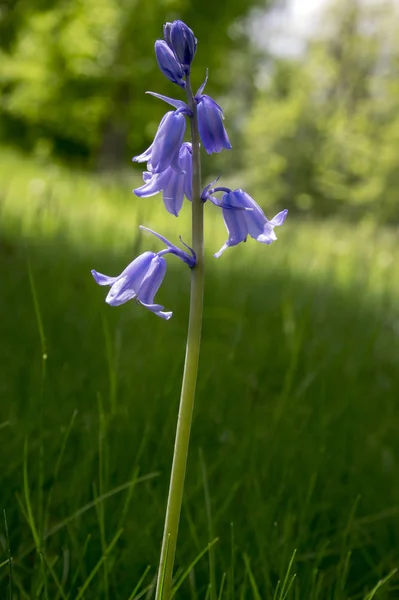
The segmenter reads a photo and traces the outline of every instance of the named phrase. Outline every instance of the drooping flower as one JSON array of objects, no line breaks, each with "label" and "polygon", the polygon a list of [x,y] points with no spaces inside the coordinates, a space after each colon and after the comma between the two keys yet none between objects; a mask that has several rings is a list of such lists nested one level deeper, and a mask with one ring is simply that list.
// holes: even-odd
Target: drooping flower
[{"label": "drooping flower", "polygon": [[130,300],[135,300],[158,316],[167,320],[171,318],[173,312],[164,312],[164,306],[154,303],[154,297],[162,282],[166,271],[166,262],[163,256],[167,254],[172,254],[176,256],[191,268],[195,268],[196,260],[195,254],[192,249],[186,246],[190,253],[180,249],[160,234],[140,225],[140,229],[150,232],[165,244],[166,248],[157,253],[147,251],[140,255],[129,264],[119,276],[111,277],[93,270],[91,272],[96,282],[102,286],[109,285],[110,289],[105,300],[110,306],[118,306]]},{"label": "drooping flower", "polygon": [[166,31],[166,40],[170,45],[181,64],[185,72],[188,73],[196,51],[197,41],[192,30],[181,20],[176,20],[171,24],[169,29],[164,28],[164,34]]},{"label": "drooping flower", "polygon": [[183,143],[180,148],[178,159],[179,172],[171,166],[161,173],[154,174],[150,172],[144,172],[143,177],[145,184],[133,191],[138,197],[150,197],[163,190],[163,201],[168,212],[176,216],[178,216],[182,206],[185,194],[188,200],[192,201],[192,150],[191,143]]},{"label": "drooping flower", "polygon": [[183,109],[178,109],[175,111],[169,111],[162,119],[155,136],[153,142],[145,152],[133,158],[134,162],[147,162],[148,170],[152,173],[160,173],[171,166],[179,171],[178,158],[180,147],[183,141],[186,127],[185,117],[183,113]]},{"label": "drooping flower", "polygon": [[164,40],[157,40],[154,45],[157,62],[160,69],[165,76],[171,81],[184,88],[186,84],[183,78],[184,75],[183,68],[172,49],[170,47]]},{"label": "drooping flower", "polygon": [[214,256],[219,257],[227,248],[238,244],[246,240],[248,235],[262,243],[270,244],[277,239],[274,228],[283,224],[289,211],[286,209],[280,212],[270,221],[266,217],[263,211],[251,196],[241,189],[237,189],[233,191],[229,191],[225,188],[215,188],[207,192],[208,196],[218,191],[225,191],[221,204],[224,220],[228,234],[228,239],[222,247]]},{"label": "drooping flower", "polygon": [[130,300],[136,300],[155,314],[167,320],[172,316],[172,312],[163,312],[163,305],[154,304],[154,297],[162,282],[166,271],[166,262],[163,257],[148,251],[139,256],[130,263],[118,277],[110,277],[102,274],[94,270],[91,271],[96,282],[100,285],[107,285],[111,286],[105,301],[112,306],[118,306]]},{"label": "drooping flower", "polygon": [[224,149],[231,149],[232,147],[223,123],[224,116],[221,107],[209,96],[205,94],[200,94],[195,97],[197,103],[198,125],[200,135],[203,146],[208,154],[217,153]]}]

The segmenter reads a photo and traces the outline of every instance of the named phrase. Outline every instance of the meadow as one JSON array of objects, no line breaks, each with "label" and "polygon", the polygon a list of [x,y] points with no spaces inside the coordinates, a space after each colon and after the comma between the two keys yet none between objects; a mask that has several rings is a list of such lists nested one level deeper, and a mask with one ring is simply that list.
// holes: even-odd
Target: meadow
[{"label": "meadow", "polygon": [[[398,427],[399,277],[397,231],[366,222],[309,221],[290,214],[285,225],[277,231],[278,242],[269,247],[249,241],[215,259],[211,256],[225,240],[225,229],[217,207],[207,206],[205,315],[198,388],[176,565],[176,598],[195,600],[390,600],[399,597],[399,444]],[[167,323],[132,302],[115,309],[104,304],[105,290],[95,285],[89,269],[117,275],[138,252],[160,247],[156,239],[138,231],[140,222],[177,242],[179,233],[189,243],[189,206],[177,220],[163,210],[160,197],[139,200],[131,194],[137,174],[89,176],[2,150],[0,204],[1,338],[0,467],[0,600],[39,598],[49,600],[129,600],[151,597],[159,555],[184,355],[189,295],[189,273],[179,261],[168,260],[168,270],[157,299],[175,314]],[[268,216],[266,199],[258,198]]]}]

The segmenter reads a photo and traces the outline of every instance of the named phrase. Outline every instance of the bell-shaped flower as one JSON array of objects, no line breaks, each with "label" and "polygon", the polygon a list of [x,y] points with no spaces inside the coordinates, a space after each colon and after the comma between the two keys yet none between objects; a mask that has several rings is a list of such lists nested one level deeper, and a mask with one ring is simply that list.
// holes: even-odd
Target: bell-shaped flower
[{"label": "bell-shaped flower", "polygon": [[209,96],[205,94],[197,94],[195,97],[197,103],[198,127],[202,143],[205,149],[208,154],[217,153],[224,149],[231,149],[232,147],[223,123],[224,116],[221,107]]},{"label": "bell-shaped flower", "polygon": [[184,194],[190,202],[192,199],[192,150],[191,143],[183,143],[180,148],[178,159],[179,172],[171,166],[161,173],[144,172],[143,177],[145,184],[133,191],[138,197],[149,197],[154,195],[161,191],[163,192],[163,201],[168,212],[176,216],[178,216],[183,204]]},{"label": "bell-shaped flower", "polygon": [[184,74],[183,69],[174,52],[164,40],[157,40],[155,43],[155,52],[158,65],[163,74],[171,81],[184,88],[186,84],[183,78]]},{"label": "bell-shaped flower", "polygon": [[161,173],[171,166],[175,169],[179,170],[178,161],[179,150],[184,138],[186,123],[185,116],[180,108],[175,111],[170,111],[163,117],[157,131],[152,144],[144,153],[133,158],[134,162],[148,162],[148,170],[152,173]]},{"label": "bell-shaped flower", "polygon": [[[225,194],[221,202],[224,220],[228,233],[228,239],[219,251],[214,256],[219,257],[227,248],[238,244],[246,240],[248,235],[262,243],[270,244],[277,239],[274,228],[283,224],[286,218],[288,210],[280,211],[270,222],[266,217],[262,209],[249,194],[240,189],[236,189]],[[217,187],[212,192],[217,191]]]},{"label": "bell-shaped flower", "polygon": [[181,20],[176,20],[171,24],[169,29],[164,28],[164,32],[167,31],[167,40],[184,69],[186,73],[188,73],[196,51],[197,41],[192,30]]},{"label": "bell-shaped flower", "polygon": [[162,282],[166,271],[166,262],[164,258],[152,252],[145,252],[132,261],[119,276],[111,277],[102,274],[94,270],[91,271],[96,282],[100,285],[104,286],[106,285],[111,286],[105,301],[112,306],[118,306],[130,300],[135,300],[158,316],[167,320],[172,316],[172,312],[163,312],[163,306],[154,303],[154,297]]}]

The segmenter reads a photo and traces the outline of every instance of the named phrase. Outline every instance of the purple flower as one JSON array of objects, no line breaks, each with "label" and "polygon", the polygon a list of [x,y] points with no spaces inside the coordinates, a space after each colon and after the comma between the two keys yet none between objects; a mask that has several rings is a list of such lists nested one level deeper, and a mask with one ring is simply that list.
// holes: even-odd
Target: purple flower
[{"label": "purple flower", "polygon": [[177,84],[183,88],[186,86],[185,82],[182,78],[184,74],[182,66],[176,57],[173,51],[164,40],[157,40],[155,43],[155,52],[157,61],[160,69],[165,76],[172,82]]},{"label": "purple flower", "polygon": [[[256,203],[254,199],[241,189],[227,192],[223,197],[221,205],[225,224],[229,235],[228,239],[219,251],[213,256],[218,257],[228,248],[246,240],[247,236],[249,235],[261,243],[270,244],[277,239],[274,230],[274,226],[281,226],[284,222],[287,216],[288,210],[280,211],[270,222],[266,217],[260,206]],[[215,188],[209,192],[211,194],[219,190]]]},{"label": "purple flower", "polygon": [[176,256],[191,268],[196,266],[196,257],[194,251],[182,242],[190,253],[180,249],[160,234],[140,225],[140,229],[148,231],[159,239],[165,244],[166,248],[157,253],[147,251],[132,261],[119,276],[110,277],[93,270],[91,272],[96,282],[103,286],[111,286],[105,301],[112,306],[118,306],[130,300],[135,300],[158,316],[167,320],[171,318],[173,312],[164,312],[162,305],[154,304],[154,297],[162,282],[166,271],[166,262],[163,256],[167,254],[172,254]]},{"label": "purple flower", "polygon": [[196,51],[197,41],[192,30],[183,22],[180,20],[176,20],[171,24],[169,29],[164,28],[164,32],[167,32],[166,40],[174,51],[175,55],[182,65],[186,73],[188,73]]},{"label": "purple flower", "polygon": [[148,170],[152,173],[161,173],[171,166],[176,170],[180,170],[178,164],[178,158],[180,147],[183,141],[186,127],[185,117],[181,109],[167,112],[162,119],[155,136],[152,145],[143,153],[133,158],[134,162],[148,162]]},{"label": "purple flower", "polygon": [[163,312],[163,306],[158,304],[154,304],[154,297],[162,282],[166,271],[166,262],[164,258],[152,252],[145,252],[130,263],[118,277],[110,277],[102,274],[94,270],[91,271],[94,278],[97,283],[102,286],[107,285],[111,286],[105,301],[112,306],[118,306],[130,300],[136,300],[155,314],[167,320],[172,316],[172,312]]},{"label": "purple flower", "polygon": [[203,146],[208,154],[220,152],[223,149],[231,149],[232,147],[223,123],[224,116],[221,107],[208,95],[197,93],[195,98],[197,103],[198,125],[200,135]]},{"label": "purple flower", "polygon": [[192,148],[190,143],[183,143],[180,148],[178,159],[179,172],[171,166],[161,173],[154,174],[150,172],[144,172],[143,177],[145,184],[133,191],[138,197],[150,197],[163,190],[163,201],[168,212],[176,216],[178,216],[182,206],[185,194],[188,200],[192,201]]}]

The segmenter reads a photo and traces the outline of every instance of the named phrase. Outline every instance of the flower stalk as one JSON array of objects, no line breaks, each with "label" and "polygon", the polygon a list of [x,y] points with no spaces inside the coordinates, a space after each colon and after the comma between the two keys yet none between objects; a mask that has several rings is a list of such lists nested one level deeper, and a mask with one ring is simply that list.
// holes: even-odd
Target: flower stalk
[{"label": "flower stalk", "polygon": [[[164,24],[164,39],[155,41],[155,53],[160,70],[171,81],[186,91],[188,103],[153,92],[148,93],[172,106],[175,110],[166,113],[160,123],[152,144],[142,153],[134,157],[133,161],[148,164],[143,176],[144,184],[133,191],[137,196],[146,198],[162,192],[166,210],[177,217],[182,207],[185,197],[192,202],[192,249],[179,238],[185,250],[181,249],[162,235],[143,226],[139,226],[152,234],[167,247],[157,252],[146,252],[135,258],[118,276],[107,276],[92,269],[92,274],[98,285],[111,287],[105,301],[113,307],[133,300],[162,319],[169,320],[173,313],[154,301],[166,271],[166,255],[177,257],[191,269],[190,307],[185,361],[171,474],[156,591],[156,600],[170,600],[172,596],[173,570],[183,495],[200,352],[204,285],[204,205],[208,200],[221,209],[228,234],[228,240],[214,256],[218,257],[228,248],[246,241],[249,236],[263,244],[271,244],[277,239],[273,229],[283,224],[288,210],[281,211],[269,222],[261,207],[242,189],[231,190],[224,186],[214,186],[219,177],[201,191],[200,142],[208,155],[232,148],[223,123],[224,115],[221,107],[209,96],[203,93],[208,80],[208,72],[203,83],[194,96],[190,80],[190,71],[197,47],[197,41],[192,30],[182,20]],[[191,142],[184,142],[187,117],[190,121]],[[213,195],[223,193],[221,201]]]},{"label": "flower stalk", "polygon": [[190,309],[184,369],[176,434],[168,498],[156,592],[156,600],[171,600],[173,569],[181,509],[195,395],[199,359],[202,323],[204,282],[204,241],[203,210],[204,204],[201,198],[201,180],[200,149],[196,103],[193,97],[189,76],[186,78],[186,88],[188,103],[192,113],[191,119],[192,157],[192,245],[196,258],[196,264],[191,273]]}]

